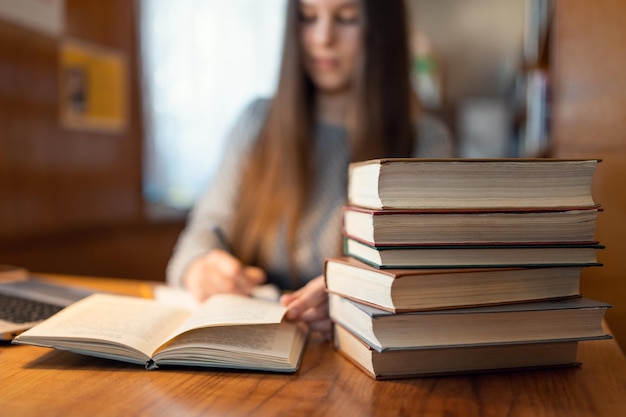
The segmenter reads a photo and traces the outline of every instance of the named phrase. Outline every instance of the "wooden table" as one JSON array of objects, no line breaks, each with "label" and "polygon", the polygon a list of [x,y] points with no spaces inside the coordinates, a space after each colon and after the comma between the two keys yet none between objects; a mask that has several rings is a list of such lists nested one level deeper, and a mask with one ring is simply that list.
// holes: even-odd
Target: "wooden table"
[{"label": "wooden table", "polygon": [[[578,356],[584,366],[576,368],[424,378],[389,381],[376,381],[367,376],[332,349],[329,345],[314,337],[309,341],[299,372],[293,375],[178,368],[148,371],[138,366],[35,347],[7,345],[0,346],[0,415],[5,416],[204,416],[406,416],[552,416],[565,417],[588,416],[626,416],[626,361],[614,340],[582,342]],[[89,288],[115,289],[122,293],[144,295],[149,288],[145,282],[89,279],[80,281],[71,277],[51,277],[59,281],[80,282]]]}]

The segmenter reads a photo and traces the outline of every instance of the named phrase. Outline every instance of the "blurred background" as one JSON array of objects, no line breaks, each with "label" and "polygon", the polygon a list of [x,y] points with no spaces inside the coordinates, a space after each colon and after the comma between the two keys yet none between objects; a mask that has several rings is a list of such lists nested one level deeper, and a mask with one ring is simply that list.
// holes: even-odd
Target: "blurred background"
[{"label": "blurred background", "polygon": [[[214,173],[234,118],[252,98],[273,95],[282,40],[285,0],[47,0],[0,0],[0,263],[20,265],[37,272],[163,280],[165,267],[188,210]],[[411,16],[414,85],[425,109],[443,119],[453,132],[458,157],[550,157],[603,159],[594,178],[594,199],[605,208],[599,217],[597,239],[607,247],[598,255],[605,266],[584,271],[582,293],[614,305],[606,317],[623,348],[626,344],[626,263],[622,254],[626,248],[626,71],[626,2],[602,0],[407,0]]]}]

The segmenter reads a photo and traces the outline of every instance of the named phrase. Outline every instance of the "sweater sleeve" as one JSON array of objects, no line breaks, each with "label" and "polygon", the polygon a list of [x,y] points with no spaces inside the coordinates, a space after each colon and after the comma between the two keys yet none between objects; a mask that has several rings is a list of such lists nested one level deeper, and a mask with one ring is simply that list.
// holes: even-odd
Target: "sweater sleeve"
[{"label": "sweater sleeve", "polygon": [[247,106],[235,123],[229,134],[219,166],[210,184],[194,205],[188,217],[186,226],[179,237],[167,266],[166,273],[167,282],[172,285],[182,286],[183,277],[191,263],[196,259],[221,246],[213,231],[214,226],[220,226],[228,237],[230,233],[232,223],[233,209],[236,203],[242,171],[250,157],[251,150],[265,119],[269,100],[257,99]]}]

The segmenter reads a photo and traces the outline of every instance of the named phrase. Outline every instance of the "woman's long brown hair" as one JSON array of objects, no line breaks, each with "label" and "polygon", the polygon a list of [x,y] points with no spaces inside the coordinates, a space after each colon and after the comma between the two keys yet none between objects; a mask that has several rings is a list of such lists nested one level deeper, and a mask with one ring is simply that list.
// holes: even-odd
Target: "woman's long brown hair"
[{"label": "woman's long brown hair", "polygon": [[[264,267],[265,249],[272,248],[277,232],[284,227],[287,233],[288,255],[294,270],[293,253],[299,221],[315,179],[310,158],[314,151],[313,132],[315,124],[315,87],[304,71],[299,38],[299,0],[289,0],[279,83],[264,125],[257,140],[252,159],[243,174],[239,203],[236,208],[232,241],[235,254],[245,263]],[[410,155],[415,138],[414,119],[416,108],[410,77],[410,57],[404,0],[363,0],[363,58],[356,77],[348,131],[352,150],[351,160]]]}]

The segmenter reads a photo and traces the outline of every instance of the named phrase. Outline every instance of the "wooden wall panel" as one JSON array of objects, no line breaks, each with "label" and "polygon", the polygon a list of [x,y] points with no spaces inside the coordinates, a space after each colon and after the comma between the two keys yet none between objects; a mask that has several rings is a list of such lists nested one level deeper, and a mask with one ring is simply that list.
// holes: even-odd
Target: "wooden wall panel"
[{"label": "wooden wall panel", "polygon": [[594,178],[593,191],[594,199],[604,207],[604,211],[599,217],[596,238],[607,247],[598,256],[604,267],[589,269],[584,273],[582,286],[583,294],[611,303],[615,306],[607,312],[607,320],[623,350],[626,350],[626,70],[626,2],[619,0],[557,0],[556,7],[553,43],[553,90],[554,96],[552,126],[552,135],[554,143],[554,157],[603,158]]},{"label": "wooden wall panel", "polygon": [[[142,211],[141,188],[141,157],[142,129],[137,70],[137,30],[134,2],[123,0],[66,0],[66,30],[63,37],[50,37],[0,19],[0,241],[91,227],[95,225],[125,223],[141,218]],[[70,130],[62,127],[59,121],[59,83],[58,56],[59,46],[64,38],[74,39],[117,50],[126,56],[128,64],[130,110],[128,127],[122,133],[108,133]]]}]

